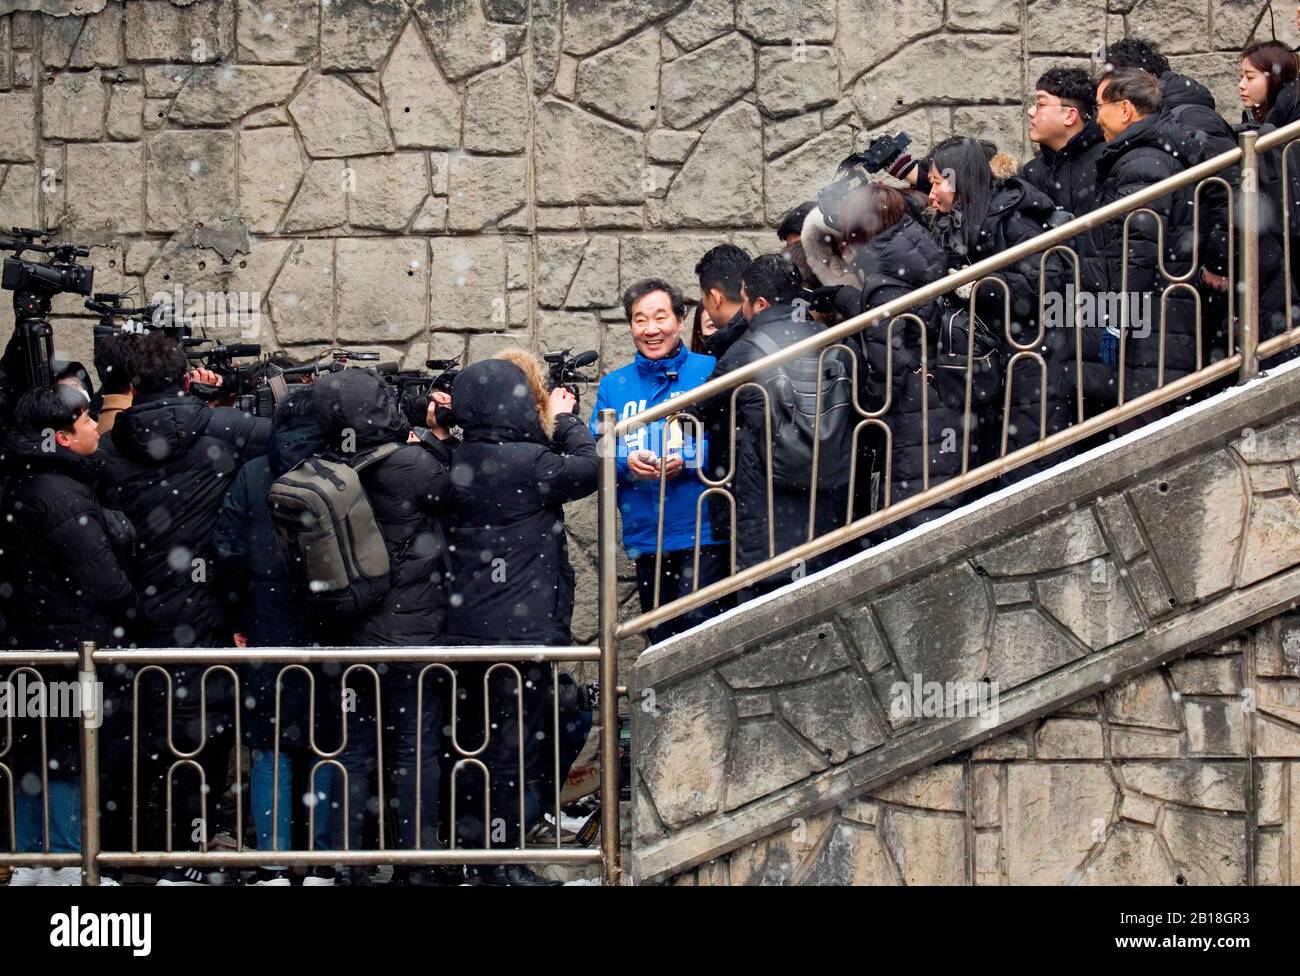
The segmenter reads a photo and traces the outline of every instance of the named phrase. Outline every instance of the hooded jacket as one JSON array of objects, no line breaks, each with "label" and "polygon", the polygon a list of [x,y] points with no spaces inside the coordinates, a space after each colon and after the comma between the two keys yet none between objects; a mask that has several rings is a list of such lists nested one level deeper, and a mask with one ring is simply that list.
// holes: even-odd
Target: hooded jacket
[{"label": "hooded jacket", "polygon": [[344,459],[389,443],[403,444],[399,449],[361,471],[360,478],[390,558],[390,590],[358,620],[351,623],[350,641],[357,646],[413,646],[442,644],[446,621],[447,545],[441,519],[449,513],[449,453],[438,445],[406,444],[410,427],[401,412],[396,389],[366,369],[346,369],[324,375],[313,387],[313,406],[331,458]]},{"label": "hooded jacket", "polygon": [[[1103,361],[1102,338],[1109,327],[1120,330],[1118,301],[1128,299],[1130,310],[1125,386],[1126,401],[1156,388],[1158,376],[1161,295],[1168,283],[1159,272],[1156,221],[1144,214],[1129,221],[1128,281],[1124,281],[1123,220],[1111,220],[1081,235],[1082,277],[1085,293],[1115,298],[1098,309],[1092,327],[1083,329],[1084,395],[1111,405],[1116,403],[1118,367]],[[1099,160],[1099,206],[1106,205],[1180,172],[1201,160],[1199,145],[1187,131],[1162,113],[1139,120],[1110,142]],[[1186,188],[1146,204],[1165,221],[1164,266],[1174,274],[1183,274],[1190,268],[1195,236],[1192,217],[1192,188]],[[1196,367],[1195,300],[1182,288],[1170,293],[1166,322],[1165,383],[1190,372]]]},{"label": "hooded jacket", "polygon": [[591,495],[597,488],[599,465],[595,442],[586,425],[572,412],[550,418],[547,390],[535,361],[526,354],[507,354],[470,365],[457,376],[452,389],[454,423],[463,430],[463,441],[456,449],[451,477],[455,511],[449,523],[453,574],[447,632],[453,641],[466,644],[565,645],[572,643],[570,628],[575,596],[575,574],[568,557],[562,505]]},{"label": "hooded jacket", "polygon": [[0,464],[1,488],[0,548],[3,552],[0,589],[8,594],[6,614],[9,626],[6,646],[29,649],[75,649],[80,641],[91,640],[102,646],[125,646],[139,621],[142,606],[114,547],[109,522],[94,494],[104,463],[98,456],[82,457],[61,446],[45,452],[42,434],[13,431],[6,439]]},{"label": "hooded jacket", "polygon": [[1051,198],[1057,208],[1077,217],[1092,211],[1096,207],[1097,185],[1096,163],[1106,145],[1103,133],[1096,123],[1090,121],[1060,151],[1043,146],[1037,156],[1024,165],[1020,175],[1028,183]]},{"label": "hooded jacket", "polygon": [[119,414],[111,435],[100,444],[106,463],[100,491],[105,506],[122,511],[136,528],[137,542],[130,572],[145,605],[139,643],[146,647],[218,646],[226,640],[220,602],[208,578],[213,568],[212,533],[222,501],[242,463],[265,452],[270,424],[232,408],[211,409],[193,397],[177,392],[139,394],[130,409]]},{"label": "hooded jacket", "polygon": [[[677,421],[665,437],[666,421],[660,421],[620,438],[616,462],[618,474],[618,503],[622,518],[623,544],[630,560],[645,554],[653,555],[657,548],[660,487],[658,481],[635,480],[628,471],[628,455],[646,449],[658,457],[679,453],[686,465],[680,475],[665,484],[663,550],[669,552],[695,549],[698,500],[707,487],[699,478],[700,465],[707,463],[693,424]],[[690,352],[682,342],[675,352],[665,359],[650,360],[637,351],[633,362],[601,378],[590,426],[593,437],[598,435],[600,410],[613,408],[621,420],[695,388],[707,380],[717,362],[713,357]],[[701,520],[700,546],[708,546],[714,542],[707,510]]]},{"label": "hooded jacket", "polygon": [[[888,323],[879,322],[855,336],[866,368],[860,372],[861,405],[867,412],[882,409],[889,395],[889,409],[882,419],[889,425],[892,443],[890,459],[890,503],[900,502],[924,490],[925,453],[928,449],[931,487],[961,472],[962,408],[945,405],[934,385],[936,347],[944,311],[942,302],[933,301],[911,311],[926,325],[929,377],[921,374],[921,338],[915,322],[897,318],[891,334]],[[946,276],[948,272],[947,256],[928,231],[907,214],[900,221],[855,250],[854,266],[863,283],[860,313],[876,308]],[[958,505],[958,499],[952,499],[890,525],[881,536],[890,537]],[[923,404],[928,407],[928,439],[922,414]],[[855,503],[855,517],[862,517],[869,511]],[[954,449],[951,431],[958,433]],[[878,449],[883,450],[883,440],[878,438]],[[972,437],[971,451],[978,446]]]},{"label": "hooded jacket", "polygon": [[230,630],[247,636],[250,647],[302,646],[312,642],[313,630],[301,605],[296,599],[284,563],[268,504],[268,495],[273,481],[302,461],[324,450],[326,446],[318,419],[310,409],[304,412],[302,398],[310,408],[311,389],[302,386],[276,410],[267,455],[250,460],[240,469],[220,509],[214,532],[217,580]]},{"label": "hooded jacket", "polygon": [[[1207,87],[1193,79],[1173,71],[1168,71],[1159,78],[1161,93],[1161,114],[1188,132],[1199,151],[1198,163],[1237,148],[1237,139],[1232,127],[1217,111],[1216,101]],[[1209,183],[1202,192],[1202,211],[1199,231],[1202,244],[1201,263],[1216,274],[1226,276],[1228,271],[1227,195],[1221,186]],[[1232,186],[1237,188],[1240,178],[1240,166],[1233,166],[1217,174]]]}]

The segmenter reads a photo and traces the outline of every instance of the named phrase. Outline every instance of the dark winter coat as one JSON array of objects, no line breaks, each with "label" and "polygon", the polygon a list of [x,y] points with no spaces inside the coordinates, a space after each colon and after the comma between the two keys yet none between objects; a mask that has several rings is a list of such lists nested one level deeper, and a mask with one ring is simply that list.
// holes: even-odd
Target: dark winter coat
[{"label": "dark winter coat", "polygon": [[453,573],[448,632],[452,642],[481,645],[566,645],[572,642],[570,628],[575,596],[575,574],[569,559],[564,526],[563,504],[591,495],[597,488],[599,465],[595,441],[580,417],[570,413],[556,416],[551,437],[544,432],[548,392],[543,387],[539,370],[529,373],[508,359],[492,359],[473,364],[458,375],[452,390],[454,422],[463,430],[463,442],[456,448],[452,476],[455,511],[449,524]]},{"label": "dark winter coat", "polygon": [[[1044,326],[1042,342],[1034,348],[1047,366],[1047,429],[1042,432],[1042,369],[1032,357],[1022,357],[1012,366],[1012,358],[1019,352],[1007,337],[1024,346],[1037,335],[1041,287],[1043,296],[1064,295],[1066,284],[1074,282],[1067,259],[1059,252],[1047,257],[1040,251],[992,275],[1006,283],[1006,289],[989,281],[976,290],[976,315],[1002,345],[1004,382],[1011,384],[1007,453],[1032,444],[1068,426],[1074,399],[1067,362],[1073,346],[1071,329]],[[964,254],[959,239],[940,224],[940,240],[945,246],[953,269],[996,256],[1071,219],[1072,215],[1056,208],[1050,197],[1022,179],[1013,177],[997,184],[973,250]],[[986,423],[980,423],[982,461],[991,460],[1001,455],[1004,398],[999,398]],[[946,313],[969,309],[969,302],[951,295]],[[1007,323],[1008,293],[1011,321]]]},{"label": "dark winter coat", "polygon": [[1024,165],[1020,175],[1025,181],[1051,198],[1057,208],[1077,217],[1096,209],[1097,181],[1096,163],[1105,147],[1105,138],[1095,122],[1088,122],[1083,129],[1060,150],[1041,147],[1038,155]]},{"label": "dark winter coat", "polygon": [[[1157,388],[1161,297],[1168,283],[1158,271],[1157,222],[1146,214],[1130,220],[1128,276],[1125,284],[1123,254],[1123,220],[1114,220],[1090,229],[1082,239],[1084,291],[1093,295],[1122,297],[1127,287],[1130,312],[1125,384],[1126,401]],[[1098,164],[1100,187],[1099,206],[1109,204],[1178,173],[1201,160],[1200,147],[1188,132],[1163,114],[1144,118],[1128,128],[1107,146]],[[1195,300],[1185,289],[1177,289],[1168,296],[1166,322],[1165,383],[1187,374],[1196,367]],[[1118,306],[1098,311],[1093,327],[1083,329],[1084,396],[1113,406],[1118,396],[1118,367],[1104,362],[1101,349],[1107,325],[1120,329]],[[1193,251],[1192,188],[1186,188],[1147,204],[1165,222],[1165,268],[1178,275],[1188,271]]]},{"label": "dark winter coat", "polygon": [[[1160,76],[1161,112],[1189,133],[1199,149],[1198,163],[1237,148],[1238,142],[1232,126],[1218,113],[1213,95],[1203,84],[1176,72],[1170,71]],[[1218,275],[1226,275],[1228,270],[1227,195],[1221,186],[1210,183],[1201,193],[1201,264]],[[1235,188],[1240,184],[1240,166],[1233,166],[1217,174]]]},{"label": "dark winter coat", "polygon": [[[285,567],[268,504],[268,495],[273,481],[302,461],[318,453],[327,446],[314,412],[298,412],[290,419],[274,424],[266,455],[250,460],[240,469],[221,507],[214,533],[217,578],[230,630],[246,635],[251,647],[303,646],[311,643],[314,630],[295,595]],[[311,398],[312,391],[304,386],[294,396]]]},{"label": "dark winter coat", "polygon": [[178,392],[139,395],[131,408],[118,416],[111,435],[100,443],[106,462],[100,493],[106,506],[122,511],[136,528],[137,542],[130,572],[144,602],[145,616],[139,643],[147,647],[221,646],[228,638],[220,601],[210,578],[213,567],[212,535],[220,505],[242,463],[265,452],[270,424],[233,408],[211,409],[193,397]]},{"label": "dark winter coat", "polygon": [[29,649],[75,649],[80,641],[93,641],[102,646],[126,645],[140,617],[141,604],[113,544],[111,524],[96,498],[96,487],[104,462],[99,456],[82,457],[59,445],[46,453],[41,433],[14,432],[6,438],[0,469],[4,480],[0,490],[0,548],[3,552],[0,586],[7,594],[8,646]]},{"label": "dark winter coat", "polygon": [[[706,443],[710,446],[706,460],[709,477],[714,480],[723,478],[731,466],[731,455],[729,426],[726,415],[715,415],[712,423],[705,422]],[[733,344],[744,336],[750,325],[741,311],[737,311],[725,328],[716,330],[712,335],[705,338],[702,351],[720,361]],[[730,509],[724,497],[715,494],[709,496],[708,502],[712,541],[717,544],[728,544],[731,537],[731,520]]]},{"label": "dark winter coat", "polygon": [[[736,529],[737,565],[743,569],[770,558],[767,507],[767,461],[765,447],[765,400],[760,392],[752,388],[743,390],[737,398],[736,464],[732,489],[736,502]],[[793,305],[776,305],[763,310],[752,318],[744,335],[731,346],[718,363],[711,379],[718,378],[767,355],[754,338],[762,332],[781,348],[819,332],[823,328],[807,315],[798,315]],[[773,497],[775,555],[807,541],[810,491],[774,486]],[[845,523],[848,499],[844,492],[820,491],[818,495],[815,529],[817,536]],[[729,430],[732,390],[698,404],[697,414],[710,430]],[[831,561],[827,556],[810,562],[806,568],[810,572]]]},{"label": "dark winter coat", "polygon": [[443,644],[446,620],[447,545],[442,520],[450,508],[449,453],[438,445],[406,444],[410,428],[401,412],[396,389],[365,369],[345,369],[322,377],[313,387],[314,407],[329,449],[327,457],[343,459],[393,442],[403,447],[362,470],[360,478],[390,558],[390,591],[347,628],[349,642],[357,646],[418,646]]},{"label": "dark winter coat", "polygon": [[[921,341],[915,321],[897,319],[891,337],[888,322],[877,323],[855,337],[865,368],[860,369],[860,403],[865,411],[879,410],[890,393],[890,407],[883,419],[891,428],[891,503],[898,503],[923,491],[925,454],[928,449],[930,487],[961,472],[962,407],[944,403],[934,386],[936,345],[944,306],[937,300],[909,311],[926,323],[928,377],[921,372]],[[940,279],[948,273],[947,255],[926,229],[907,215],[856,251],[853,265],[863,281],[860,307],[854,314],[871,310]],[[887,537],[928,520],[960,503],[955,497],[891,525],[883,535]],[[928,408],[928,437],[923,422],[922,405]],[[868,514],[855,503],[855,518]],[[884,439],[874,438],[882,451]],[[886,387],[887,369],[891,384]]]},{"label": "dark winter coat", "polygon": [[[1260,329],[1261,341],[1282,334],[1286,329],[1286,285],[1283,266],[1285,262],[1284,240],[1286,229],[1283,213],[1282,147],[1260,154],[1260,284],[1261,288]],[[1292,285],[1292,326],[1300,326],[1300,266],[1300,247],[1295,239],[1300,230],[1300,156],[1292,149],[1287,168],[1289,185],[1285,196],[1290,210]],[[1300,120],[1300,81],[1292,81],[1282,88],[1263,125],[1244,115],[1239,131],[1254,129],[1262,135]]]}]

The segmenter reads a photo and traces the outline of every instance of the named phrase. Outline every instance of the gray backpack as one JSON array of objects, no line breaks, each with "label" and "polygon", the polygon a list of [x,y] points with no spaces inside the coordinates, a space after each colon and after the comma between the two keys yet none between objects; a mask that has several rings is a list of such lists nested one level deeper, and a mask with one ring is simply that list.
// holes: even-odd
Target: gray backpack
[{"label": "gray backpack", "polygon": [[286,569],[299,596],[312,608],[349,618],[358,617],[390,590],[390,558],[359,473],[400,449],[399,444],[386,444],[343,461],[323,456],[309,457],[273,482],[267,499]]}]

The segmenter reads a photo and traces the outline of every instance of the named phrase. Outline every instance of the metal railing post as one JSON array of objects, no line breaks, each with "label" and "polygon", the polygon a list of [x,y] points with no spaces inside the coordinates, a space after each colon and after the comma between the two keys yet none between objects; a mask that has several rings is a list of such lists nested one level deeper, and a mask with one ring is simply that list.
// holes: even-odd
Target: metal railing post
[{"label": "metal railing post", "polygon": [[1256,145],[1258,132],[1248,131],[1240,134],[1239,141],[1243,153],[1240,184],[1242,223],[1239,278],[1243,288],[1239,310],[1241,364],[1238,379],[1244,383],[1258,374],[1258,358],[1260,294],[1259,259],[1259,216],[1260,210],[1258,157]]},{"label": "metal railing post", "polygon": [[601,724],[601,839],[605,885],[620,884],[620,798],[618,750],[619,739],[617,646],[615,632],[618,621],[616,496],[617,484],[617,415],[613,409],[603,409],[599,417],[600,440],[599,445],[600,468],[598,498],[598,567],[599,589],[598,599],[601,690],[600,700]]},{"label": "metal railing post", "polygon": [[98,859],[100,851],[100,827],[99,730],[103,722],[102,699],[97,690],[97,673],[94,658],[96,647],[94,642],[86,641],[79,644],[79,680],[81,695],[80,753],[81,759],[80,777],[81,781],[80,800],[82,875],[82,884],[86,886],[99,886],[101,880]]}]

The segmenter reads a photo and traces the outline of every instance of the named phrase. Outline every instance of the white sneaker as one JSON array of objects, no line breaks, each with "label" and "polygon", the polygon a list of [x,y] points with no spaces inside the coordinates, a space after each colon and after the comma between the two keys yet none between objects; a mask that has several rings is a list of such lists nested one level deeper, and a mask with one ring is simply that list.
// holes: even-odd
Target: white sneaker
[{"label": "white sneaker", "polygon": [[121,886],[120,882],[108,876],[101,877],[100,886]]},{"label": "white sneaker", "polygon": [[336,886],[336,879],[333,877],[322,877],[309,874],[303,879],[303,886]]},{"label": "white sneaker", "polygon": [[37,886],[41,884],[41,875],[48,869],[29,867],[18,867],[13,869],[8,886]]},{"label": "white sneaker", "polygon": [[37,883],[38,886],[80,886],[82,882],[80,867],[66,867],[57,869],[44,869],[40,878]]},{"label": "white sneaker", "polygon": [[279,876],[253,882],[251,886],[291,886],[290,880],[284,876]]}]

